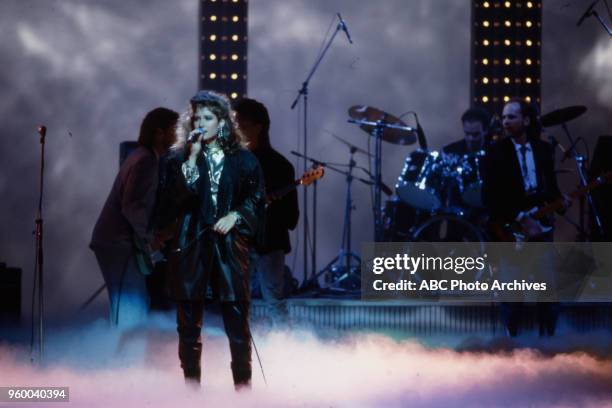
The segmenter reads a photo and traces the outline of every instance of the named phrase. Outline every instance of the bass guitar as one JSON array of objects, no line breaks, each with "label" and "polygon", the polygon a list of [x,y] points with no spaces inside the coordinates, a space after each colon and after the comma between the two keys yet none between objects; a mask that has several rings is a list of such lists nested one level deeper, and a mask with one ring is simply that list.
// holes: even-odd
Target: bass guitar
[{"label": "bass guitar", "polygon": [[[558,199],[528,214],[531,219],[529,223],[530,228],[526,228],[527,223],[518,221],[506,222],[498,220],[489,220],[488,227],[491,236],[499,241],[510,242],[525,242],[534,239],[551,230],[553,228],[543,226],[538,222],[554,212],[563,209],[565,205],[564,199]],[[574,191],[568,195],[571,202],[580,197],[585,195],[592,190],[603,185],[612,183],[612,172],[607,172],[594,179],[586,185]]]},{"label": "bass guitar", "polygon": [[307,186],[320,179],[324,176],[324,166],[318,166],[306,171],[302,176],[293,182],[285,186],[266,192],[266,202],[268,205],[274,201],[278,200],[284,197],[290,192],[294,190],[299,186]]}]

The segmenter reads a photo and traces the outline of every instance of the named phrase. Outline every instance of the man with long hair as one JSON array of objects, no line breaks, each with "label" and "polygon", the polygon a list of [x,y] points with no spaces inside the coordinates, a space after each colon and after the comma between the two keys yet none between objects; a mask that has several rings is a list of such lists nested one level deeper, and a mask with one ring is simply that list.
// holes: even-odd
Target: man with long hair
[{"label": "man with long hair", "polygon": [[111,319],[112,324],[117,325],[133,324],[141,322],[148,310],[148,298],[145,277],[138,268],[136,257],[139,252],[143,252],[142,256],[149,257],[160,245],[153,233],[152,218],[158,186],[158,173],[159,159],[176,142],[176,125],[179,114],[169,109],[160,107],[149,112],[142,121],[137,149],[127,157],[121,167],[93,231],[90,248],[94,251],[105,281],[110,301]]}]

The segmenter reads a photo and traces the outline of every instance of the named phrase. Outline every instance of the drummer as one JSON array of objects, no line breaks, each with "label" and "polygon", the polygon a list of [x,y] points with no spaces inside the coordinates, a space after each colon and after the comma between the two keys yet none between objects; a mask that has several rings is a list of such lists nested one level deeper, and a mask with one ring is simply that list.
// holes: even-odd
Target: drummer
[{"label": "drummer", "polygon": [[[469,161],[469,157],[473,157],[477,155],[482,158],[488,145],[488,132],[491,119],[489,112],[482,108],[478,107],[472,107],[464,112],[461,118],[464,136],[464,138],[447,145],[442,149],[444,155],[450,160],[455,161],[460,165]],[[482,206],[472,200],[465,200],[466,196],[459,193],[459,186],[451,184],[447,196],[447,206],[451,208],[459,208],[464,215],[476,215],[482,213]],[[475,193],[480,198],[479,190]],[[461,181],[457,179],[457,184]]]},{"label": "drummer", "polygon": [[491,118],[490,114],[485,109],[477,107],[472,107],[462,115],[461,119],[464,135],[463,139],[449,144],[443,147],[443,153],[451,155],[456,155],[462,157],[467,154],[472,154],[485,149],[487,142],[487,137],[488,129]]}]

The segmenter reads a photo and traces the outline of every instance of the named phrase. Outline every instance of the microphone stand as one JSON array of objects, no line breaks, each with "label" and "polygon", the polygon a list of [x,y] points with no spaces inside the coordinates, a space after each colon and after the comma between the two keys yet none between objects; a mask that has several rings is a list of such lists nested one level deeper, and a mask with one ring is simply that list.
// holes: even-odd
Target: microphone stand
[{"label": "microphone stand", "polygon": [[[322,289],[329,289],[334,288],[338,290],[343,290],[339,286],[344,279],[348,279],[348,290],[356,290],[360,280],[359,272],[353,272],[358,270],[361,260],[357,254],[352,251],[351,240],[351,214],[354,208],[352,197],[352,182],[356,180],[368,185],[374,185],[373,181],[364,179],[353,175],[353,169],[358,168],[367,171],[366,169],[357,165],[354,159],[354,155],[357,150],[355,146],[349,146],[350,158],[348,164],[339,164],[319,161],[292,151],[292,154],[310,161],[315,165],[321,165],[328,169],[345,176],[346,180],[346,189],[343,233],[341,241],[341,246],[337,256],[326,265],[322,270],[311,276],[307,282],[301,286],[303,290],[315,289],[321,289],[318,283],[318,278],[325,273],[332,273],[332,280],[329,285]],[[344,171],[333,166],[343,166],[348,168],[348,171]]]},{"label": "microphone stand", "polygon": [[[586,168],[585,158],[576,151],[576,143],[573,139],[567,127],[566,123],[562,123],[562,127],[570,143],[570,149],[568,149],[575,161],[577,170],[580,180],[581,187],[587,186],[587,182],[584,169]],[[593,201],[591,192],[587,191],[586,195],[588,203],[600,234],[603,236],[603,228],[598,210]],[[579,223],[581,231],[585,231],[584,226],[584,198],[581,198],[579,211],[580,213],[580,221]],[[582,239],[585,240],[586,236],[584,233]]]},{"label": "microphone stand", "polygon": [[[308,153],[308,87],[310,81],[339,31],[343,29],[343,25],[341,21],[336,25],[336,29],[321,53],[316,60],[312,68],[304,82],[291,106],[292,111],[295,108],[301,97],[303,97],[303,131],[304,135],[303,144],[303,155],[307,157]],[[305,187],[303,194],[303,209],[304,213],[303,232],[303,260],[304,276],[303,285],[307,284],[308,278],[308,187]],[[316,249],[317,245],[316,241],[317,237],[316,232],[316,212],[317,208],[316,195],[317,184],[315,181],[313,195],[313,237],[312,264],[311,279],[316,275]],[[307,172],[307,161],[304,159],[304,172]]]},{"label": "microphone stand", "polygon": [[36,246],[35,280],[38,279],[38,323],[39,345],[39,362],[42,362],[44,349],[43,325],[44,307],[43,296],[44,292],[43,279],[43,229],[42,206],[43,202],[44,172],[44,158],[45,146],[46,126],[39,126],[38,131],[40,138],[41,152],[38,207],[35,222],[35,248]]},{"label": "microphone stand", "polygon": [[606,24],[596,11],[593,10],[591,13],[592,15],[596,17],[596,18],[609,35],[610,36],[612,36],[612,31]]}]

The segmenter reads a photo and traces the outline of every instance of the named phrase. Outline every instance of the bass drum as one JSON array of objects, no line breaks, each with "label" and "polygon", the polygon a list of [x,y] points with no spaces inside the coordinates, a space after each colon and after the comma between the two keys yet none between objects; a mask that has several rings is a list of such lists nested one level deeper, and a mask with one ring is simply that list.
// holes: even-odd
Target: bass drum
[{"label": "bass drum", "polygon": [[[475,257],[480,256],[485,253],[487,236],[483,231],[472,223],[460,216],[447,213],[434,216],[416,227],[412,231],[412,241],[417,243],[420,242],[454,242],[475,243],[469,245],[468,250],[471,256]],[[490,265],[483,269],[467,272],[462,279],[465,281],[485,281],[490,279],[492,272]],[[447,255],[452,257],[457,256],[456,248],[452,246],[453,247]],[[413,278],[418,281],[424,280],[425,277],[416,273]],[[463,250],[467,249],[462,246]]]},{"label": "bass drum", "polygon": [[451,213],[446,213],[433,216],[424,222],[414,227],[411,231],[411,241],[418,242],[479,242],[483,243],[487,241],[486,234],[479,228],[459,215]]}]

